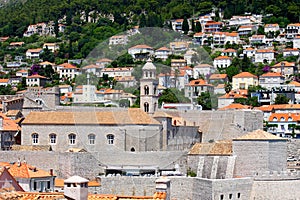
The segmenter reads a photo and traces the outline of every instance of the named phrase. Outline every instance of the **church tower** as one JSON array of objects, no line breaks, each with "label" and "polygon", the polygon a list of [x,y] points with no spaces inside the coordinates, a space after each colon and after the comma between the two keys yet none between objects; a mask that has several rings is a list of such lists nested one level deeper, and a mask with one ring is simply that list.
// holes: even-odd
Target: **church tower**
[{"label": "church tower", "polygon": [[157,110],[158,106],[158,92],[157,90],[158,82],[156,78],[156,68],[151,59],[150,58],[146,61],[148,62],[143,66],[142,71],[142,77],[140,80],[140,108],[144,111],[150,114],[152,114]]}]

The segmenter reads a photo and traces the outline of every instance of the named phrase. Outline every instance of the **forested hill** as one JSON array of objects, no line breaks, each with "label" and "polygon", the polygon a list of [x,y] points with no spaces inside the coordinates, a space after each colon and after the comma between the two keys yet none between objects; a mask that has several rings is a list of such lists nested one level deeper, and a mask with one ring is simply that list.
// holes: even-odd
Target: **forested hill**
[{"label": "forested hill", "polygon": [[285,1],[281,0],[213,0],[202,1],[196,0],[100,0],[12,0],[0,7],[0,35],[22,35],[28,25],[40,22],[54,21],[60,19],[66,16],[65,20],[69,23],[82,17],[87,17],[88,13],[96,18],[96,16],[104,16],[113,15],[117,23],[121,24],[136,25],[147,16],[149,20],[147,26],[156,25],[161,25],[165,20],[177,18],[189,17],[209,13],[213,7],[220,9],[224,12],[224,18],[229,18],[233,15],[241,14],[248,12],[259,14],[273,14],[274,17],[288,18],[290,22],[295,22],[299,21],[300,9],[300,0]]}]

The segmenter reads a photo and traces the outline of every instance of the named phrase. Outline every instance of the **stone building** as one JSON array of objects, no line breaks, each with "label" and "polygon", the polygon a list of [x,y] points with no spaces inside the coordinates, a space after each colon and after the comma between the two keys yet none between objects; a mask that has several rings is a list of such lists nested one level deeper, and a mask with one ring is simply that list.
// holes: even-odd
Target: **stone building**
[{"label": "stone building", "polygon": [[156,79],[156,68],[154,64],[152,63],[151,59],[148,59],[146,64],[143,66],[142,71],[142,78],[140,81],[140,107],[147,113],[153,114],[157,109],[158,107],[158,92],[157,88],[158,86],[158,82]]},{"label": "stone building", "polygon": [[201,141],[197,126],[189,126],[185,127],[173,126],[171,118],[166,116],[156,116],[158,121],[140,109],[123,109],[125,110],[84,112],[31,112],[22,123],[22,145],[50,145],[54,151],[64,152],[71,148],[82,148],[90,152],[109,151],[119,152],[124,151],[135,152],[167,150],[168,148],[173,149],[188,149],[193,143]]}]

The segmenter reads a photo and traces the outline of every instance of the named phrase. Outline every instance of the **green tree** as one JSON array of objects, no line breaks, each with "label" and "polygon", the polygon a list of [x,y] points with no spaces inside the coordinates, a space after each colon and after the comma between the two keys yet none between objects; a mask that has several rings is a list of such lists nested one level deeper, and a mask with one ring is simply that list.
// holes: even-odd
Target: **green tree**
[{"label": "green tree", "polygon": [[197,33],[202,31],[202,29],[201,25],[199,21],[197,21],[196,23],[195,30],[196,34]]},{"label": "green tree", "polygon": [[288,104],[290,100],[289,98],[282,94],[278,94],[275,99],[275,104]]},{"label": "green tree", "polygon": [[183,34],[187,34],[189,30],[189,26],[188,21],[186,17],[185,16],[182,24],[182,31],[185,33]]},{"label": "green tree", "polygon": [[201,105],[203,110],[210,110],[212,109],[212,105],[211,96],[209,92],[203,92],[198,96],[197,101],[198,105]]}]

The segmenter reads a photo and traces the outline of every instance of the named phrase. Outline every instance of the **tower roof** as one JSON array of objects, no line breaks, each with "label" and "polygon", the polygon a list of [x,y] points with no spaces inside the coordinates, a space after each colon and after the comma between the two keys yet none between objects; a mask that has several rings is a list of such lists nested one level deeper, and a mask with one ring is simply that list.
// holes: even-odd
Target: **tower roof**
[{"label": "tower roof", "polygon": [[156,70],[156,68],[154,64],[153,64],[151,59],[149,58],[147,61],[147,62],[143,67],[142,69],[145,70]]},{"label": "tower roof", "polygon": [[88,180],[79,176],[73,176],[69,178],[64,181],[64,183],[87,183],[88,181]]}]

